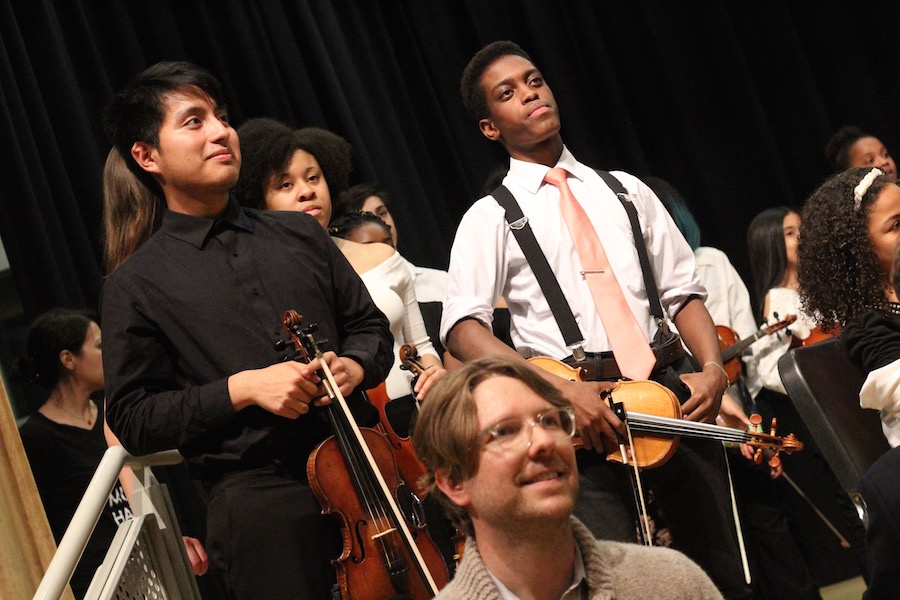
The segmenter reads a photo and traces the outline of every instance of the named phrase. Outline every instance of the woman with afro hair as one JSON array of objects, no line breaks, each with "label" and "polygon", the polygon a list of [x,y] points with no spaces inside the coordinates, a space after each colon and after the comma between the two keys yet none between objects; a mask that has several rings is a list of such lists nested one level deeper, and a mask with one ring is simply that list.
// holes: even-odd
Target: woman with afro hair
[{"label": "woman with afro hair", "polygon": [[799,280],[805,309],[821,322],[823,329],[831,329],[835,323],[844,326],[872,311],[885,314],[897,309],[897,294],[890,282],[893,249],[900,234],[900,190],[880,168],[851,168],[827,180],[807,201],[804,208],[804,232],[798,250],[800,259]]},{"label": "woman with afro hair", "polygon": [[893,597],[896,593],[898,566],[897,501],[900,496],[897,486],[898,447],[900,443],[900,306],[896,290],[900,283],[900,189],[889,175],[877,168],[855,168],[843,172],[826,181],[808,200],[804,210],[810,221],[799,249],[802,257],[800,276],[805,304],[827,324],[836,323],[844,325],[841,336],[850,358],[867,375],[859,395],[861,407],[879,410],[885,437],[894,449],[879,460],[861,480],[860,490],[870,509],[865,541],[869,577],[866,598]]},{"label": "woman with afro hair", "polygon": [[[280,210],[301,211],[315,218],[324,229],[328,230],[333,210],[333,200],[348,189],[352,147],[342,137],[323,129],[312,127],[295,130],[275,119],[257,118],[247,121],[238,131],[242,146],[243,162],[240,178],[234,190],[237,200],[245,206],[262,210]],[[376,304],[388,318],[395,340],[394,357],[395,363],[386,381],[387,393],[391,400],[410,396],[411,374],[402,369],[397,350],[404,343],[414,344],[420,353],[425,372],[416,380],[414,394],[421,401],[430,389],[446,372],[426,333],[408,268],[402,258],[390,245],[383,243],[362,244],[334,236],[333,240],[362,279]]]}]

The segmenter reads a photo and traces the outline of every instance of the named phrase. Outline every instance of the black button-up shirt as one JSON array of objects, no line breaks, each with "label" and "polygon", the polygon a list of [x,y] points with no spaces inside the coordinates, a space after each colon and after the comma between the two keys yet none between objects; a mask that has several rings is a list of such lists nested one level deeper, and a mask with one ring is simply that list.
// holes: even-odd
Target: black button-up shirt
[{"label": "black button-up shirt", "polygon": [[166,211],[160,230],[111,275],[104,286],[102,302],[103,356],[107,396],[107,416],[111,429],[129,451],[137,455],[178,447],[200,477],[215,478],[221,473],[273,459],[304,461],[310,450],[331,432],[319,409],[291,421],[254,406],[234,412],[227,388],[227,377],[240,371],[262,368],[293,357],[294,347],[281,325],[282,312],[293,308],[303,316],[303,324],[317,323],[320,345],[359,362],[366,374],[361,389],[373,387],[384,379],[392,364],[392,339],[387,320],[374,304],[360,279],[322,228],[307,214],[284,212],[261,212],[242,208],[232,199],[219,219],[202,218]]}]

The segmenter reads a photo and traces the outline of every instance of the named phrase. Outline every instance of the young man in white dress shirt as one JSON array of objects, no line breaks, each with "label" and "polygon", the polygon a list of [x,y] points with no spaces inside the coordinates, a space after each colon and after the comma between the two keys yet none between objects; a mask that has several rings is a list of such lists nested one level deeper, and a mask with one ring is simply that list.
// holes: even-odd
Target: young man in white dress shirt
[{"label": "young man in white dress shirt", "polygon": [[[612,359],[608,338],[580,269],[580,262],[559,206],[559,190],[543,180],[553,166],[567,170],[570,189],[582,205],[601,240],[628,305],[649,343],[657,333],[628,216],[618,198],[594,170],[578,162],[562,143],[558,110],[551,90],[526,53],[512,42],[493,42],[474,56],[463,74],[461,86],[465,104],[487,139],[500,142],[511,156],[509,173],[503,180],[527,218],[583,334],[590,360],[607,366]],[[525,358],[544,355],[561,360],[571,355],[534,274],[505,219],[505,212],[490,195],[473,204],[461,221],[452,250],[441,332],[446,347],[463,362],[493,353]],[[663,309],[675,324],[702,371],[680,375],[669,365],[658,362],[651,377],[662,381],[679,396],[686,419],[713,422],[727,384],[714,326],[703,304],[705,292],[696,275],[693,254],[662,205],[650,189],[628,173],[617,172],[637,211]],[[706,569],[727,598],[741,598],[750,595],[742,576],[728,501],[724,459],[719,443],[684,439],[672,459],[662,467],[645,473],[671,528],[676,545]],[[600,381],[572,382],[542,372],[575,406],[578,429],[588,451],[578,452],[582,489],[575,512],[597,536],[626,541],[634,540],[633,497],[626,468],[608,465],[601,453],[617,450],[617,434],[625,434],[624,424],[598,396],[614,384]],[[492,336],[490,326],[493,308],[503,296],[511,312],[514,351]]]}]

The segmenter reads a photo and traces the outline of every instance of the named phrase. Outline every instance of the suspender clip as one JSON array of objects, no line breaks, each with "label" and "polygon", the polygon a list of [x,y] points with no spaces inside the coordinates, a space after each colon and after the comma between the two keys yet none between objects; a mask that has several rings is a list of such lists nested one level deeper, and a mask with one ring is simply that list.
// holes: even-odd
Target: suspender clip
[{"label": "suspender clip", "polygon": [[571,351],[574,360],[578,362],[582,362],[586,360],[586,355],[583,346],[584,340],[581,341],[566,348]]},{"label": "suspender clip", "polygon": [[656,317],[657,324],[658,328],[662,331],[664,335],[668,337],[670,335],[670,331],[668,321],[665,319],[660,317]]},{"label": "suspender clip", "polygon": [[523,229],[528,222],[528,218],[524,216],[521,218],[509,223],[509,227],[514,230],[519,230]]}]

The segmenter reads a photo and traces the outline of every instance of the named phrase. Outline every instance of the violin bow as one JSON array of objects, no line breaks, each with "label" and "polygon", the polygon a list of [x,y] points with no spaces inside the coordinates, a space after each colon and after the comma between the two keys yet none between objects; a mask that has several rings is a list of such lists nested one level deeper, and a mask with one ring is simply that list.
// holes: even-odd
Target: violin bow
[{"label": "violin bow", "polygon": [[[636,461],[632,460],[631,465],[633,469],[632,473],[634,500],[639,514],[641,535],[646,546],[653,546],[652,535],[650,528],[649,516],[643,491],[641,475]],[[602,399],[604,393],[611,409],[625,424],[628,447],[634,447],[632,434],[623,403],[617,403],[613,401],[612,394],[608,390],[600,394]],[[629,463],[626,446],[626,440],[622,435],[615,431],[623,463],[626,467]]]}]

